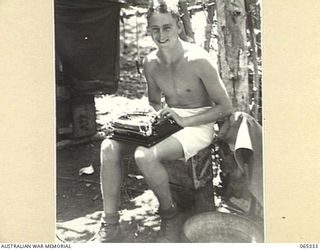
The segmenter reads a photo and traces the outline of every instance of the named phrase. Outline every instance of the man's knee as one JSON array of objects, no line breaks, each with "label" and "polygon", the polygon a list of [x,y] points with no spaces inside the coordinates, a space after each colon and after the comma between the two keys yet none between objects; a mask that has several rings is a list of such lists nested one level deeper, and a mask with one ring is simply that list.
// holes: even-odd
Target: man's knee
[{"label": "man's knee", "polygon": [[158,160],[155,153],[152,149],[140,146],[135,150],[134,156],[135,158],[135,160],[139,168],[143,168],[146,166],[152,166],[152,164],[151,163]]},{"label": "man's knee", "polygon": [[101,148],[100,153],[101,151],[101,157],[105,157],[110,159],[115,157],[119,157],[119,155],[121,148],[118,142],[115,141],[108,138],[104,140],[103,141],[101,144]]}]

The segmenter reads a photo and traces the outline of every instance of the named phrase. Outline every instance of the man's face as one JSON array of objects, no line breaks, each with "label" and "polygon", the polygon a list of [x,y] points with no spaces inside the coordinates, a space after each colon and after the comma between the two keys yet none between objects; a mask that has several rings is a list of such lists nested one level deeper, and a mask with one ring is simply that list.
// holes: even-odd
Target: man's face
[{"label": "man's face", "polygon": [[179,35],[181,31],[181,26],[173,16],[169,13],[153,13],[149,19],[148,30],[150,33],[153,40],[159,48],[169,48],[173,46],[178,39]]}]

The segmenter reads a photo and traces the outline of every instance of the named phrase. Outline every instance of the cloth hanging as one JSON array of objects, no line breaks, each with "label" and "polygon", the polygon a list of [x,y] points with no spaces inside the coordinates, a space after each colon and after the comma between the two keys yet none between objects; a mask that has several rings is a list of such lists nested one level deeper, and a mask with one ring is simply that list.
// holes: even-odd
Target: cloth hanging
[{"label": "cloth hanging", "polygon": [[246,113],[242,112],[235,112],[226,121],[221,128],[222,132],[218,135],[220,139],[224,140],[229,146],[234,155],[234,158],[237,164],[238,168],[244,171],[248,169],[249,184],[248,188],[251,193],[263,207],[263,173],[262,150],[262,127],[253,117]]},{"label": "cloth hanging", "polygon": [[120,1],[112,0],[55,0],[54,4],[55,28],[55,45],[57,55],[62,64],[63,74],[71,86],[71,89],[77,93],[87,94],[94,93],[114,93],[117,89],[119,77],[119,35]]}]

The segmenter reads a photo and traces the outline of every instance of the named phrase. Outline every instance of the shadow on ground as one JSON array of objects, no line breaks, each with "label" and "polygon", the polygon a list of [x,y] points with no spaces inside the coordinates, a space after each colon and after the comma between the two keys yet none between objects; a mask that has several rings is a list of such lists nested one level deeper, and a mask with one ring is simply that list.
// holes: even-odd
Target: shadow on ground
[{"label": "shadow on ground", "polygon": [[[75,243],[94,242],[94,237],[99,229],[103,208],[100,188],[99,173],[100,164],[99,161],[100,141],[69,147],[57,151],[57,191],[56,195],[57,207],[57,220],[56,229],[57,241]],[[154,242],[160,223],[159,217],[156,213],[158,206],[157,200],[153,194],[147,187],[142,177],[129,169],[129,175],[125,180],[121,195],[121,204],[120,219],[123,237],[121,242]],[[94,173],[89,175],[79,175],[79,169],[91,165],[94,167]]]}]

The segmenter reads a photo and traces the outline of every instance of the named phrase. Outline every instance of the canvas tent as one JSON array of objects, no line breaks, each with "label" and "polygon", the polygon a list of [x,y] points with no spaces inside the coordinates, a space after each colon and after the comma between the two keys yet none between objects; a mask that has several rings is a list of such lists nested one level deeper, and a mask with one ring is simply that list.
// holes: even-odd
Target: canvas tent
[{"label": "canvas tent", "polygon": [[54,5],[55,31],[55,41],[56,57],[60,66],[64,81],[70,86],[72,91],[83,94],[106,93],[112,93],[116,91],[119,78],[119,22],[120,8],[123,1],[115,0],[55,0]]},{"label": "canvas tent", "polygon": [[55,38],[56,72],[56,109],[57,139],[72,138],[80,138],[90,136],[96,134],[95,112],[94,95],[99,94],[110,94],[116,92],[118,87],[119,75],[119,31],[120,9],[123,2],[118,0],[54,0],[54,7]]}]

